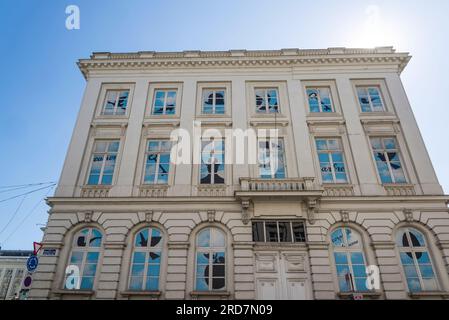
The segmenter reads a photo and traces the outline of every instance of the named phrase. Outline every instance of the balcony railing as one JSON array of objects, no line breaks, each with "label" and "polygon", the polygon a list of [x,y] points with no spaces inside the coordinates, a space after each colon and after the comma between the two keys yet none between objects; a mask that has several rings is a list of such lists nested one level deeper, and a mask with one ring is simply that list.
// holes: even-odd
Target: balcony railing
[{"label": "balcony railing", "polygon": [[275,195],[283,196],[322,195],[323,189],[314,182],[314,178],[296,178],[274,179],[252,178],[240,178],[240,190],[236,192],[236,196],[266,196]]}]

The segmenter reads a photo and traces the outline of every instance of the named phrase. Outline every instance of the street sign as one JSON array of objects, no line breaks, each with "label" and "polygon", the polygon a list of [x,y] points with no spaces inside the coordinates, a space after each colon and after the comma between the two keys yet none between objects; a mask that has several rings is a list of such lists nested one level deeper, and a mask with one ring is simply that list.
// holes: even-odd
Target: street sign
[{"label": "street sign", "polygon": [[32,279],[31,275],[28,275],[24,278],[22,288],[27,289],[29,289],[31,285],[32,281]]},{"label": "street sign", "polygon": [[34,255],[37,255],[41,248],[42,248],[42,244],[37,242],[33,242]]},{"label": "street sign", "polygon": [[28,271],[32,273],[33,272],[35,271],[37,267],[39,262],[37,257],[38,256],[32,255],[27,259],[26,266]]}]

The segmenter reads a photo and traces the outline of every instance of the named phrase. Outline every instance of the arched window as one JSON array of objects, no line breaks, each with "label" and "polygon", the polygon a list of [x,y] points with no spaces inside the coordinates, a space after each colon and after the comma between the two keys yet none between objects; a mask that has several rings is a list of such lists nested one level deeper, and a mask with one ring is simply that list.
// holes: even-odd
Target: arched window
[{"label": "arched window", "polygon": [[80,284],[79,288],[73,287],[69,288],[67,280],[65,283],[65,288],[70,289],[92,290],[93,289],[96,272],[102,244],[102,234],[97,228],[84,228],[75,235],[70,256],[69,265],[78,267],[79,270]]},{"label": "arched window", "polygon": [[195,285],[195,290],[200,291],[224,290],[226,286],[225,272],[226,258],[226,238],[224,232],[217,228],[205,228],[197,234],[196,242]]},{"label": "arched window", "polygon": [[161,232],[159,229],[152,227],[148,227],[140,230],[136,235],[134,240],[129,285],[129,290],[146,291],[155,291],[159,290],[159,280],[160,274],[161,254],[163,241]]},{"label": "arched window", "polygon": [[347,227],[341,227],[332,232],[331,237],[334,258],[339,286],[341,292],[355,292],[368,291],[366,284],[366,262],[363,250],[363,245],[361,237],[359,233],[352,229]]},{"label": "arched window", "polygon": [[410,292],[429,291],[437,290],[438,286],[431,259],[426,243],[424,235],[415,229],[411,228],[403,228],[398,231],[396,241],[400,253],[400,257]]}]

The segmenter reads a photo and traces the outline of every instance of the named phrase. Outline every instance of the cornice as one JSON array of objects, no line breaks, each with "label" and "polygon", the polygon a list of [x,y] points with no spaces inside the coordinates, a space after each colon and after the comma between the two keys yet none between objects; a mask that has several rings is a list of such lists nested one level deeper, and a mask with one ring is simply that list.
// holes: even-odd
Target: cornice
[{"label": "cornice", "polygon": [[341,48],[315,49],[297,49],[263,50],[196,51],[166,52],[143,51],[131,53],[94,52],[89,59],[79,59],[78,65],[85,78],[89,77],[89,72],[95,70],[118,70],[164,68],[229,67],[253,67],[288,66],[292,67],[299,66],[369,65],[387,65],[396,67],[399,74],[404,69],[411,57],[408,53],[398,53],[391,47],[379,47],[371,49]]}]

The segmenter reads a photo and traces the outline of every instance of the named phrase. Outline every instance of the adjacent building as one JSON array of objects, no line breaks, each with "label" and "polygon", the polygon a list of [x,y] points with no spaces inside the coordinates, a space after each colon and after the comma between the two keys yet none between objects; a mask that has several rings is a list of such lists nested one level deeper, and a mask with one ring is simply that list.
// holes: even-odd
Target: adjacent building
[{"label": "adjacent building", "polygon": [[[30,298],[39,299],[431,299],[449,299],[449,224],[448,199],[437,179],[400,78],[410,58],[409,53],[399,53],[389,46],[372,49],[333,48],[312,50],[291,49],[256,51],[250,50],[116,53],[100,52],[77,62],[87,83],[79,114],[56,192],[47,202],[51,208],[43,242],[45,252],[34,275]],[[258,159],[257,163],[230,161],[243,153]],[[176,129],[188,134],[179,140],[170,139]],[[276,140],[258,133],[265,130],[277,131]],[[243,147],[235,140],[243,133],[247,138]],[[180,155],[181,141],[191,141]],[[207,129],[215,129],[216,136],[206,134]],[[250,130],[257,132],[257,137],[250,138]],[[176,161],[184,157],[191,161]]]},{"label": "adjacent building", "polygon": [[23,280],[28,273],[26,266],[26,262],[28,258],[34,252],[23,250],[0,250],[0,300],[11,300],[20,298],[20,294],[22,287]]}]

